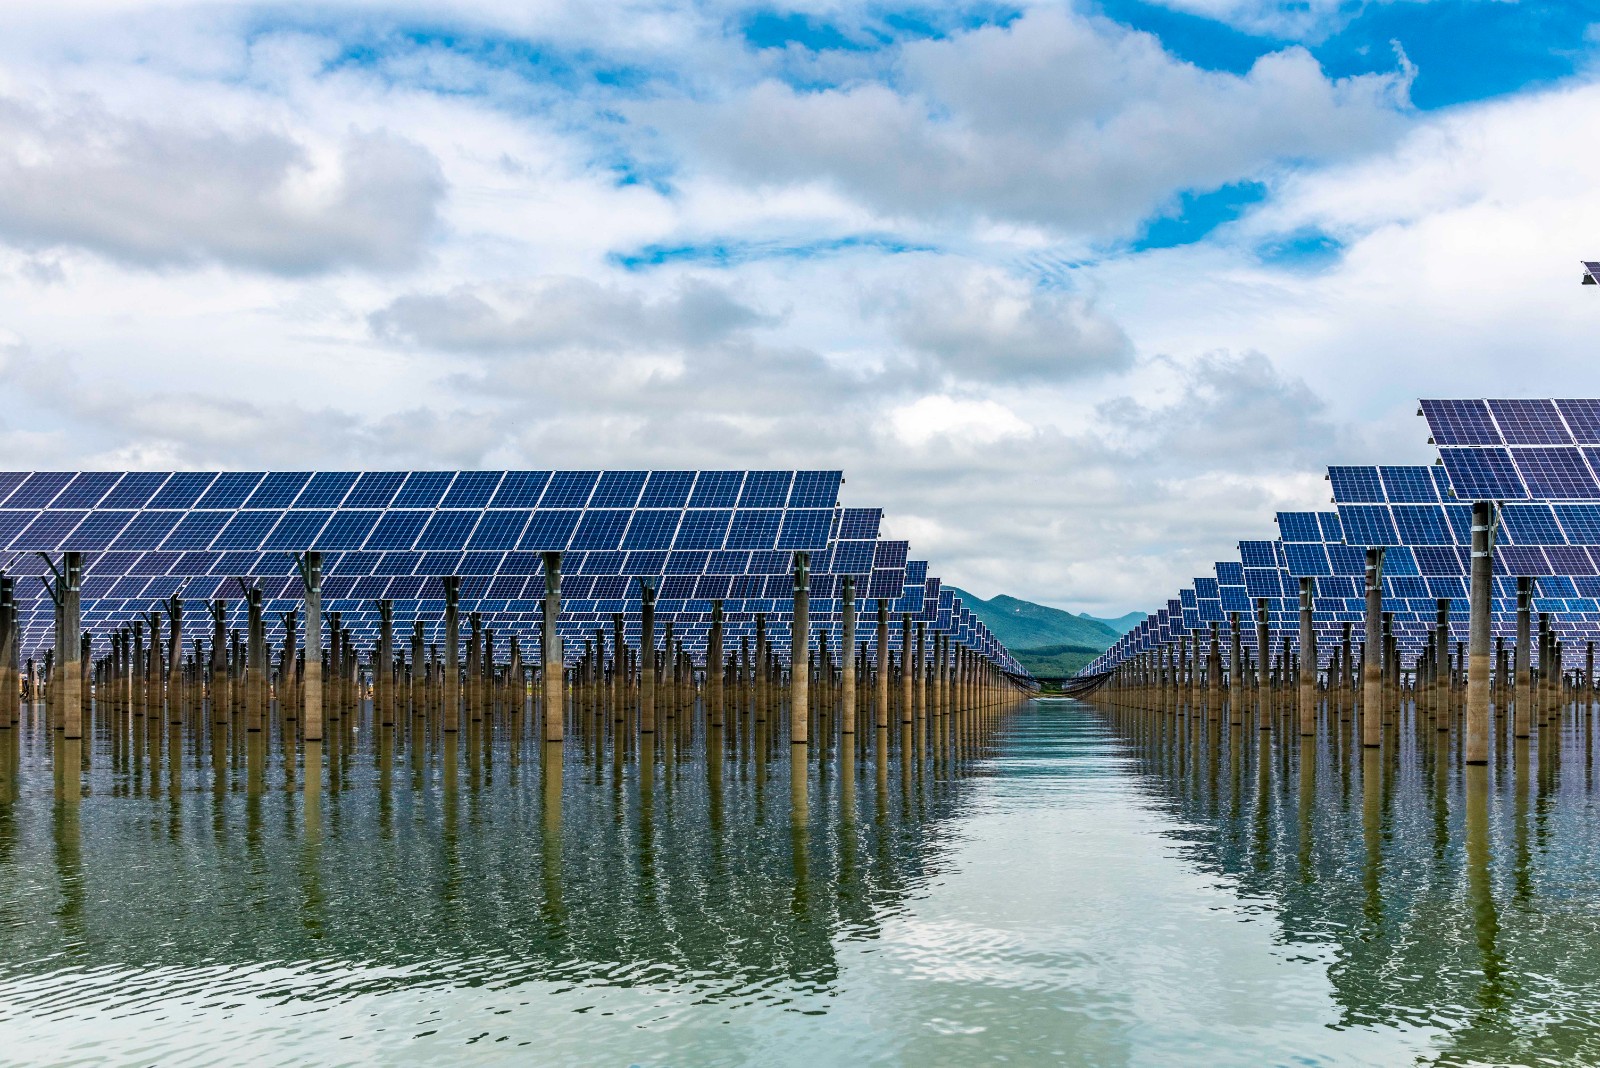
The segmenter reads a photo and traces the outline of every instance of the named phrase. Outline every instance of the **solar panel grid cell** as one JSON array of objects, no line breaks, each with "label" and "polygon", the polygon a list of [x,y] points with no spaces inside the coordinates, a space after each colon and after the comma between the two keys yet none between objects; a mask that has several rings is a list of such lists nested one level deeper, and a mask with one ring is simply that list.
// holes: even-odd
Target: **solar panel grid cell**
[{"label": "solar panel grid cell", "polygon": [[1509,445],[1552,445],[1571,444],[1572,440],[1552,400],[1492,399],[1486,402],[1494,418],[1504,442]]},{"label": "solar panel grid cell", "polygon": [[1511,461],[1509,451],[1503,448],[1441,448],[1440,454],[1451,481],[1456,498],[1463,501],[1486,500],[1512,500],[1527,499],[1528,495]]},{"label": "solar panel grid cell", "polygon": [[1530,496],[1536,499],[1555,500],[1590,499],[1600,497],[1600,488],[1580,451],[1575,448],[1528,447],[1511,450],[1512,460]]},{"label": "solar panel grid cell", "polygon": [[1335,503],[1380,503],[1386,499],[1377,466],[1329,466],[1328,473]]},{"label": "solar panel grid cell", "polygon": [[244,503],[244,507],[266,509],[287,508],[293,505],[311,478],[310,472],[271,472],[266,474]]},{"label": "solar panel grid cell", "polygon": [[1503,442],[1491,418],[1487,405],[1482,400],[1422,400],[1421,406],[1435,441],[1439,446],[1473,445],[1499,445]]},{"label": "solar panel grid cell", "polygon": [[1554,402],[1574,440],[1581,445],[1600,445],[1600,400],[1590,399],[1574,399],[1570,400],[1558,400]]}]

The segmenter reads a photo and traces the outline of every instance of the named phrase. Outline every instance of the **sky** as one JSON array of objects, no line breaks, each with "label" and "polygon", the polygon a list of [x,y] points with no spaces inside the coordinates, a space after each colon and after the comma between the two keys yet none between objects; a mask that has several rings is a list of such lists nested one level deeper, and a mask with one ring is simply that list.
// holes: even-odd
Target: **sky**
[{"label": "sky", "polygon": [[1430,462],[1419,396],[1600,396],[1600,295],[1579,286],[1579,259],[1600,256],[1600,0],[1102,0],[1079,3],[868,4],[519,0],[361,0],[279,3],[6,0],[0,22],[0,444],[8,468],[843,468],[843,504],[886,508],[886,529],[948,581],[985,597],[1005,593],[1098,616],[1155,608],[1243,540],[1274,537],[1274,512],[1327,506],[1327,464]]}]

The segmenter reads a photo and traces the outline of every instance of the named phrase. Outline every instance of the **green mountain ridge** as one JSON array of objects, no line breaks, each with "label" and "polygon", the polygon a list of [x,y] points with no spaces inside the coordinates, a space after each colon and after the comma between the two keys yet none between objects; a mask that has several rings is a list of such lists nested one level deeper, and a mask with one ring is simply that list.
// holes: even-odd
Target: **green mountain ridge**
[{"label": "green mountain ridge", "polygon": [[1112,645],[1127,630],[1144,618],[1144,614],[1135,612],[1116,619],[1102,619],[1084,614],[1075,614],[1006,595],[984,600],[958,588],[950,588],[1028,670],[1043,676],[1071,675]]}]

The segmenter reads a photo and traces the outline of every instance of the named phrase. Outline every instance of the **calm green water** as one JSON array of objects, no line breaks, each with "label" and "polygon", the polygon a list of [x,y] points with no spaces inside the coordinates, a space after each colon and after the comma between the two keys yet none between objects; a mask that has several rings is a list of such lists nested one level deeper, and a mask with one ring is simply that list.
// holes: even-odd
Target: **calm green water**
[{"label": "calm green water", "polygon": [[577,740],[554,763],[529,739],[468,736],[412,746],[382,730],[328,743],[317,789],[286,782],[281,741],[181,738],[165,729],[115,741],[102,723],[88,748],[79,799],[56,787],[48,734],[32,727],[0,738],[0,1062],[11,1064],[408,1064],[761,1065],[1597,1063],[1600,1053],[1600,865],[1590,734],[1569,729],[1560,746],[1506,751],[1475,780],[1433,736],[1406,734],[1369,756],[1336,732],[1315,745],[1109,716],[1071,701],[1035,701],[963,757],[901,761],[897,739],[846,758],[813,752],[797,813],[787,748],[753,729],[712,738],[662,736],[654,764]]}]

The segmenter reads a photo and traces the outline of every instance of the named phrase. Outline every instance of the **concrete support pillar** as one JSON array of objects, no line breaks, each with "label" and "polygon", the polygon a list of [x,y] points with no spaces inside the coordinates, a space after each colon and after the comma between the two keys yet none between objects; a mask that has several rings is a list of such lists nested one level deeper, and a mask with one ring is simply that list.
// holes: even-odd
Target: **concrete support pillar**
[{"label": "concrete support pillar", "polygon": [[447,576],[442,579],[445,594],[444,659],[442,674],[442,691],[441,730],[447,733],[458,732],[460,724],[460,637],[459,602],[460,580],[459,576]]},{"label": "concrete support pillar", "polygon": [[377,603],[380,627],[377,653],[374,664],[373,697],[378,713],[377,718],[381,726],[391,726],[395,724],[394,701],[394,688],[392,683],[394,651],[393,614],[393,601],[381,598]]},{"label": "concrete support pillar", "polygon": [[1231,725],[1241,725],[1243,721],[1243,692],[1244,674],[1242,656],[1242,644],[1241,623],[1239,613],[1234,612],[1229,614],[1230,630],[1229,690],[1229,721]]},{"label": "concrete support pillar", "polygon": [[913,697],[915,705],[915,716],[918,723],[925,722],[927,714],[927,672],[926,625],[924,621],[919,620],[915,622],[916,634],[914,653],[912,660],[915,674],[913,681]]},{"label": "concrete support pillar", "polygon": [[851,735],[855,734],[857,718],[856,662],[856,603],[854,577],[846,575],[841,578],[840,604],[842,619],[843,635],[841,645],[840,706],[840,729],[842,734]]},{"label": "concrete support pillar", "polygon": [[558,551],[547,551],[542,554],[545,573],[545,593],[542,607],[541,658],[543,666],[544,731],[543,736],[546,742],[561,742],[564,738],[564,659],[562,641],[558,626],[560,609],[562,553]]},{"label": "concrete support pillar", "polygon": [[642,577],[639,581],[641,601],[641,634],[638,670],[639,680],[640,734],[653,734],[655,730],[655,608],[656,590]]},{"label": "concrete support pillar", "polygon": [[1434,668],[1432,695],[1435,712],[1435,728],[1446,732],[1453,717],[1451,707],[1451,692],[1452,674],[1450,668],[1450,600],[1446,598],[1436,598],[1435,644],[1432,649]]},{"label": "concrete support pillar", "polygon": [[888,728],[889,684],[890,680],[889,663],[888,601],[880,597],[877,601],[877,612],[875,680],[874,728]]},{"label": "concrete support pillar", "polygon": [[1362,698],[1361,707],[1362,741],[1364,748],[1381,746],[1383,709],[1382,624],[1382,567],[1384,552],[1382,546],[1366,550],[1364,627],[1365,640],[1362,670]]},{"label": "concrete support pillar", "polygon": [[809,552],[796,551],[793,558],[793,590],[790,662],[790,739],[792,744],[805,745],[809,739],[809,661],[808,657],[809,633]]},{"label": "concrete support pillar", "polygon": [[1316,732],[1317,704],[1317,684],[1319,659],[1313,622],[1314,578],[1302,577],[1300,581],[1299,624],[1300,671],[1299,686],[1299,730],[1302,737],[1314,736]]},{"label": "concrete support pillar", "polygon": [[1515,738],[1527,738],[1531,736],[1532,712],[1534,701],[1531,671],[1531,614],[1532,578],[1518,577],[1517,582],[1517,602],[1515,666],[1514,723],[1513,727]]},{"label": "concrete support pillar", "polygon": [[8,730],[19,721],[19,692],[20,681],[14,665],[18,640],[15,616],[15,586],[14,579],[0,572],[0,730]]},{"label": "concrete support pillar", "polygon": [[900,683],[900,723],[905,724],[913,723],[914,714],[913,673],[914,669],[913,630],[912,618],[909,613],[902,613],[902,633],[900,647],[901,678]]},{"label": "concrete support pillar", "polygon": [[246,589],[247,615],[247,636],[245,669],[246,732],[260,732],[264,721],[263,709],[266,693],[265,677],[266,663],[262,592],[258,586]]},{"label": "concrete support pillar", "polygon": [[707,721],[712,728],[720,728],[724,725],[723,682],[723,652],[724,635],[723,601],[719,598],[712,600],[711,624],[706,655],[706,673],[705,696]]},{"label": "concrete support pillar", "polygon": [[82,709],[83,687],[81,675],[81,615],[80,602],[83,566],[81,553],[69,551],[63,554],[63,562],[57,585],[60,602],[60,629],[58,635],[60,692],[59,697],[64,738],[68,740],[82,739]]},{"label": "concrete support pillar", "polygon": [[1269,711],[1269,691],[1267,683],[1267,668],[1270,658],[1269,608],[1267,598],[1257,598],[1255,626],[1256,648],[1255,682],[1256,692],[1256,714],[1258,730],[1271,730],[1271,717]]},{"label": "concrete support pillar", "polygon": [[[301,728],[308,742],[322,742],[322,554],[313,550],[295,558],[306,593],[306,657],[299,686],[299,702],[301,706]],[[313,773],[307,768],[307,775]]]},{"label": "concrete support pillar", "polygon": [[210,602],[209,607],[212,619],[212,633],[210,655],[210,702],[213,723],[219,725],[226,722],[227,695],[228,690],[227,665],[226,603],[218,598]]}]

